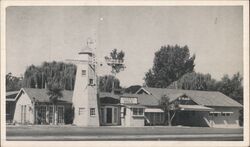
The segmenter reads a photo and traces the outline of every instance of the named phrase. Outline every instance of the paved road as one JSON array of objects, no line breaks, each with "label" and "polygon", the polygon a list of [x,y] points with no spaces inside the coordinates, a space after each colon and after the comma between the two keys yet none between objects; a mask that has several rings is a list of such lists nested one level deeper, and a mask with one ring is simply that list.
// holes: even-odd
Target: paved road
[{"label": "paved road", "polygon": [[150,127],[132,127],[128,128],[120,127],[103,127],[93,128],[89,127],[61,126],[11,126],[6,128],[7,130],[6,135],[8,140],[66,140],[64,141],[71,140],[198,140],[196,141],[205,140],[231,140],[238,141],[243,140],[243,128],[233,129],[211,128],[189,127],[156,127],[158,126]]}]

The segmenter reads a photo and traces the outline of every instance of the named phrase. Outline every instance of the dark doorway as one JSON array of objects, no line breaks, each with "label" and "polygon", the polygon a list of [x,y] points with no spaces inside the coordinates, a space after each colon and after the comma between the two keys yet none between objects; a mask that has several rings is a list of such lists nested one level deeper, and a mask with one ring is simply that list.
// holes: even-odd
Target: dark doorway
[{"label": "dark doorway", "polygon": [[112,123],[112,108],[107,108],[107,114],[106,112],[107,118],[107,123]]}]

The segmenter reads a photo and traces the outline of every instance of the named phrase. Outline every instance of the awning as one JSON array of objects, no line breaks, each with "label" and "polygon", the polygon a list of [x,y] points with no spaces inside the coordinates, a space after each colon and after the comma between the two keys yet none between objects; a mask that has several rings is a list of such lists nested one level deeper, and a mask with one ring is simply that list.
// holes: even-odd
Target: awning
[{"label": "awning", "polygon": [[146,107],[145,112],[152,112],[150,113],[155,112],[159,112],[163,113],[164,111],[162,109],[156,108],[147,108]]},{"label": "awning", "polygon": [[128,108],[147,108],[145,106],[139,105],[120,105]]},{"label": "awning", "polygon": [[233,114],[233,112],[223,112],[221,113],[228,114]]},{"label": "awning", "polygon": [[208,107],[207,107],[200,105],[179,105],[180,110],[183,111],[211,111],[215,109]]},{"label": "awning", "polygon": [[210,112],[210,114],[220,114],[222,112],[216,111],[212,111],[214,112]]}]

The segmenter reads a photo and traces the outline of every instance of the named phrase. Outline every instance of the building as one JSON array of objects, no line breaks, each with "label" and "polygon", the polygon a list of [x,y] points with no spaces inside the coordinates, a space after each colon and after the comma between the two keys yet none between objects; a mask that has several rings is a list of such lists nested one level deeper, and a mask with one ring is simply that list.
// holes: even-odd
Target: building
[{"label": "building", "polygon": [[16,104],[16,100],[15,98],[19,91],[9,91],[11,92],[6,92],[6,123],[10,123],[11,124],[13,120],[15,110]]},{"label": "building", "polygon": [[[181,90],[156,88],[147,88],[143,87],[134,94],[127,94],[117,95],[109,93],[99,93],[98,104],[98,112],[100,122],[95,122],[103,126],[117,126],[132,127],[150,125],[164,125],[164,110],[158,105],[163,94],[170,98],[170,104],[177,104],[176,109],[171,111],[172,125],[191,126],[214,127],[239,127],[239,110],[242,109],[242,105],[230,98],[219,92],[207,91]],[[16,105],[14,119],[14,123],[27,124],[51,124],[52,120],[52,104],[50,101],[45,89],[22,88],[15,98],[16,100]],[[74,124],[73,119],[75,111],[72,108],[72,103],[73,91],[63,91],[63,97],[59,101],[57,105],[58,115],[57,119],[59,124]],[[92,116],[89,112],[87,115]]]},{"label": "building", "polygon": [[[48,95],[46,89],[24,88],[22,88],[18,93],[15,98],[16,105],[15,110],[13,121],[14,124],[18,123],[19,124],[52,124],[53,120],[54,111],[53,110],[53,104],[50,100]],[[72,122],[72,91],[68,91],[64,90],[63,93],[63,97],[59,99],[56,105],[55,111],[57,112],[57,116],[56,120],[58,124],[71,124]]]},{"label": "building", "polygon": [[208,91],[186,90],[167,89],[161,88],[145,88],[145,87],[138,90],[135,94],[144,95],[151,95],[159,101],[162,96],[165,95],[170,98],[170,103],[178,103],[178,108],[172,124],[177,125],[198,126],[219,127],[239,127],[239,112],[242,108],[242,105],[234,100],[223,94],[219,92],[215,91]]}]

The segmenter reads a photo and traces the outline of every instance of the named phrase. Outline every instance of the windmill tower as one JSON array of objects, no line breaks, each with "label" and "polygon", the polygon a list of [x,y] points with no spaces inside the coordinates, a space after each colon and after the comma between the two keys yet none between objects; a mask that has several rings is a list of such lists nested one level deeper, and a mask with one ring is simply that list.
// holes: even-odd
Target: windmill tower
[{"label": "windmill tower", "polygon": [[78,126],[98,126],[100,125],[99,120],[99,115],[97,95],[97,83],[96,66],[95,55],[91,46],[92,44],[93,46],[93,42],[90,38],[87,40],[87,44],[85,48],[81,50],[78,54],[78,59],[70,60],[71,61],[77,64],[77,69],[75,83],[72,101],[73,102],[74,112],[74,117],[73,124],[77,125]]}]

